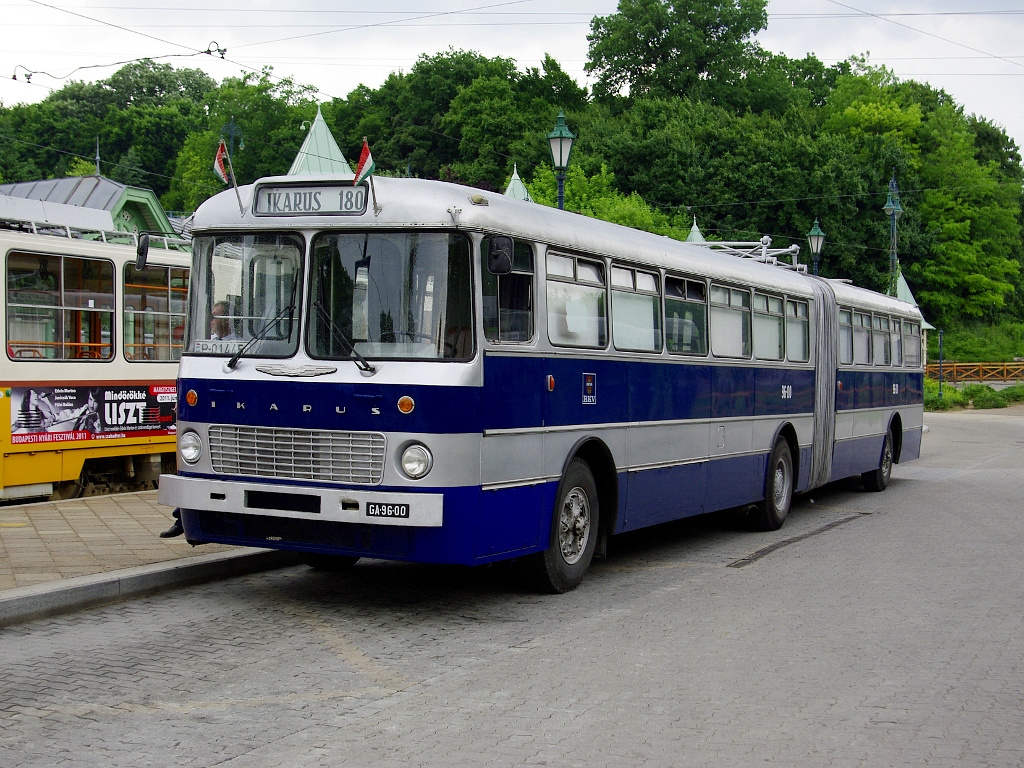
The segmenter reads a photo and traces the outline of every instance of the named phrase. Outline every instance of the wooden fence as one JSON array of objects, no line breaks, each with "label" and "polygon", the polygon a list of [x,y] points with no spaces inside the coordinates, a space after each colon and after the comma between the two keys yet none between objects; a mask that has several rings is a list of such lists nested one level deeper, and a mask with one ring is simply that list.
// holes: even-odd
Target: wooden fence
[{"label": "wooden fence", "polygon": [[[1011,363],[942,363],[942,380],[952,382],[1001,382],[1024,381],[1024,362],[1015,362]],[[936,363],[926,364],[926,377],[938,380],[940,366]]]}]

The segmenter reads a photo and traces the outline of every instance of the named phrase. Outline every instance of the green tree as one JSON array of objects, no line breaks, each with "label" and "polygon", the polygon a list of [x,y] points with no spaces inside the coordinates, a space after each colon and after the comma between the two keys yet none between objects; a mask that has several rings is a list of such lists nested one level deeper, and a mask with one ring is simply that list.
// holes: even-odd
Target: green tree
[{"label": "green tree", "polygon": [[597,76],[594,92],[599,97],[620,94],[626,89],[633,98],[648,95],[701,97],[716,81],[731,80],[742,67],[753,49],[752,36],[767,25],[766,0],[620,0],[616,13],[592,19],[589,40],[589,59],[584,71]]}]

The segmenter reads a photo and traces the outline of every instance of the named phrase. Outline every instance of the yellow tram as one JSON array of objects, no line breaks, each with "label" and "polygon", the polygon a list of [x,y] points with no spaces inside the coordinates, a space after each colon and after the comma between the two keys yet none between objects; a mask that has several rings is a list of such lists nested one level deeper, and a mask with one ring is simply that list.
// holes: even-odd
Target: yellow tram
[{"label": "yellow tram", "polygon": [[176,375],[186,315],[190,254],[188,240],[153,236],[148,261],[142,270],[136,269],[136,234],[26,220],[0,215],[0,251],[4,276],[0,400],[0,499],[66,498],[89,493],[154,487],[161,470],[174,470]]}]

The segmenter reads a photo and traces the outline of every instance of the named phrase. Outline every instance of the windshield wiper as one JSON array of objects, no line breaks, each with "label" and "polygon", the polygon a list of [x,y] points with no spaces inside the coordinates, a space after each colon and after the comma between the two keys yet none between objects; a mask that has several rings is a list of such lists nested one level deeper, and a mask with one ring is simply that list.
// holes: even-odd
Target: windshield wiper
[{"label": "windshield wiper", "polygon": [[[287,314],[291,324],[292,320],[292,314],[296,305],[291,303],[278,313],[275,317],[271,319],[236,352],[226,364],[229,369],[235,369],[240,358],[254,343],[264,338],[268,331]],[[291,334],[291,327],[289,330],[289,338]]]},{"label": "windshield wiper", "polygon": [[368,373],[373,373],[376,369],[355,349],[355,345],[348,339],[333,319],[319,300],[315,300],[314,306],[321,321],[325,323],[331,331],[335,341],[340,342],[342,346],[348,349],[350,354],[349,358],[362,370]]}]

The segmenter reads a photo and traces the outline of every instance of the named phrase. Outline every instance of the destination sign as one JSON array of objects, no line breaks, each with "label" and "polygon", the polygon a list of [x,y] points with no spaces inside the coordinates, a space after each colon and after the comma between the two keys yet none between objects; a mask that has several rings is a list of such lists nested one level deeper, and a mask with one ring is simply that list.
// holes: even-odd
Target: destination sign
[{"label": "destination sign", "polygon": [[348,215],[360,215],[366,212],[368,191],[366,185],[354,186],[350,183],[343,182],[336,185],[264,185],[258,187],[254,204],[254,214],[262,216]]}]

